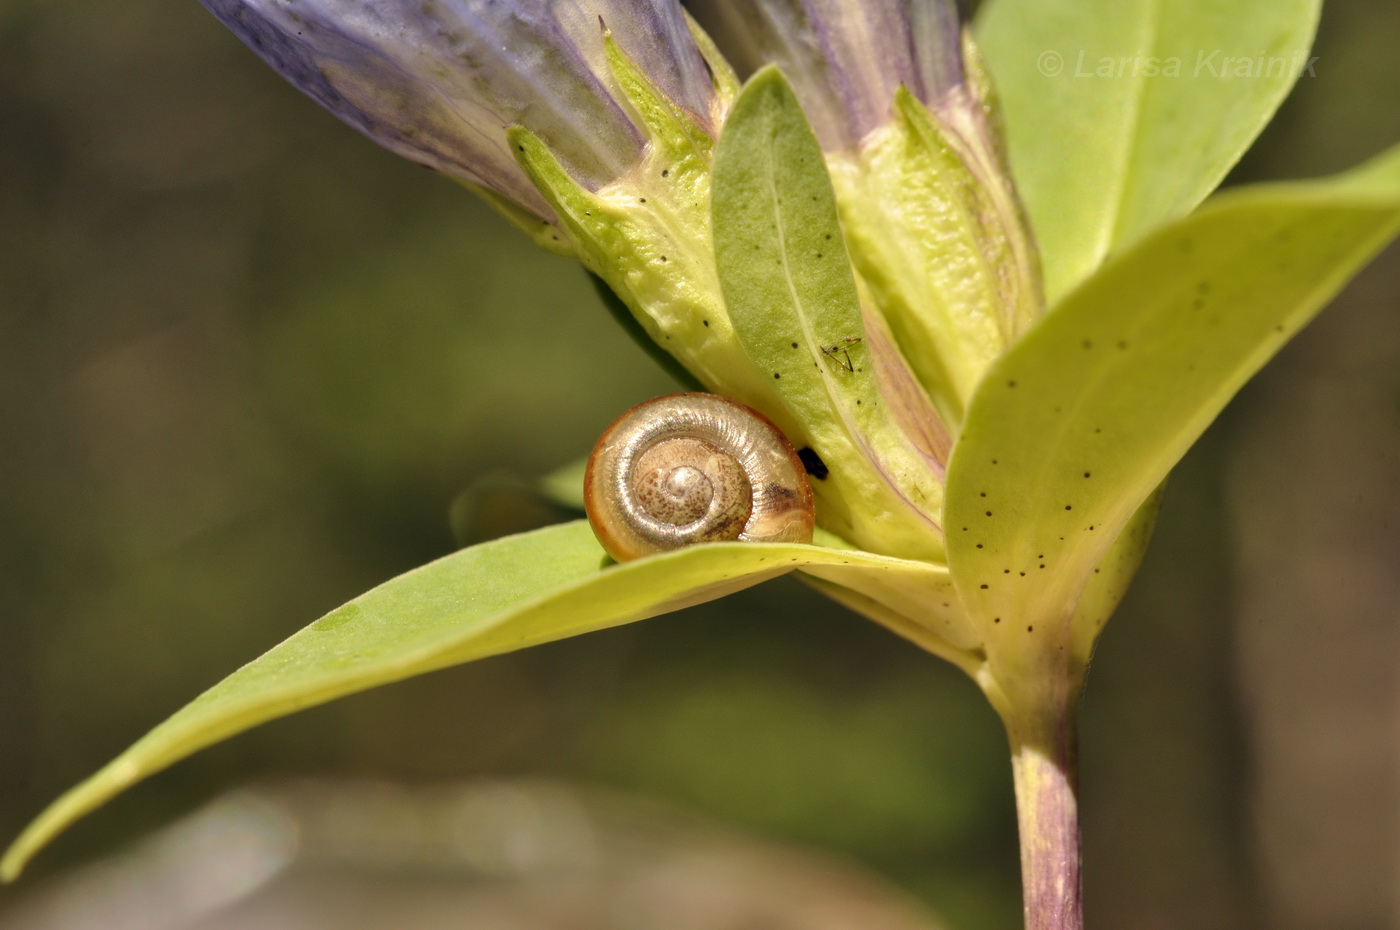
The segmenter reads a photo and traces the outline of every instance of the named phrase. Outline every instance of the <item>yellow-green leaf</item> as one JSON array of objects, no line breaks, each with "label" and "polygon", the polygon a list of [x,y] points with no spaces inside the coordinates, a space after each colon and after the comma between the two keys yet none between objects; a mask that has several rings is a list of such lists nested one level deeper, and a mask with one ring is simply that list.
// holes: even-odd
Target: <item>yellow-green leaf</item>
[{"label": "yellow-green leaf", "polygon": [[988,633],[988,649],[1009,681],[1054,653],[1083,663],[1103,618],[1093,610],[1071,623],[1086,585],[1127,522],[1239,388],[1400,228],[1400,148],[1354,171],[1330,180],[1259,186],[1227,193],[1133,247],[1068,296],[991,367],[976,393],[949,467],[946,517],[950,566],[966,605]]},{"label": "yellow-green leaf", "polygon": [[199,750],[265,722],[346,695],[457,664],[639,620],[712,599],[800,567],[845,568],[865,564],[881,569],[897,562],[860,552],[805,545],[708,544],[614,566],[583,520],[478,545],[443,558],[387,582],[325,616],[212,687],[44,811],[13,844],[0,862],[0,878],[11,881],[41,847],[73,822],[136,783]]},{"label": "yellow-green leaf", "polygon": [[1095,269],[1109,253],[1135,240],[1159,224],[1187,213],[1213,190],[1265,126],[1300,74],[1305,73],[1322,0],[990,0],[981,11],[976,32],[1003,106],[1012,169],[1041,249],[1047,299],[1052,304]]}]

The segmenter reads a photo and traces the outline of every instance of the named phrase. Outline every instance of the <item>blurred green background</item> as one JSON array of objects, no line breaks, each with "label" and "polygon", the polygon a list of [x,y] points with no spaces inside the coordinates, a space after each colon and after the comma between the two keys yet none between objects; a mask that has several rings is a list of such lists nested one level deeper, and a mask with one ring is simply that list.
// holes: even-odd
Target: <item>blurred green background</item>
[{"label": "blurred green background", "polygon": [[[609,320],[577,267],[539,252],[463,190],[375,148],[283,84],[192,0],[4,0],[0,7],[0,837],[9,839],[37,810],[210,683],[343,600],[456,546],[447,513],[469,486],[496,488],[472,519],[478,533],[514,529],[541,516],[501,475],[535,477],[582,454],[616,412],[671,385]],[[1400,275],[1400,254],[1392,249],[1250,386],[1177,472],[1143,574],[1101,643],[1085,704],[1083,770],[1089,923],[1105,928],[1400,928]],[[787,579],[704,608],[379,689],[272,724],[181,764],[79,825],[33,866],[37,878],[105,853],[231,786],[283,773],[372,774],[416,783],[474,775],[555,774],[637,791],[773,836],[841,852],[895,879],[964,930],[1017,926],[1020,894],[1008,764],[997,720],[960,674]],[[1326,8],[1315,67],[1232,182],[1339,171],[1400,139],[1400,10],[1393,0],[1345,0]]]}]

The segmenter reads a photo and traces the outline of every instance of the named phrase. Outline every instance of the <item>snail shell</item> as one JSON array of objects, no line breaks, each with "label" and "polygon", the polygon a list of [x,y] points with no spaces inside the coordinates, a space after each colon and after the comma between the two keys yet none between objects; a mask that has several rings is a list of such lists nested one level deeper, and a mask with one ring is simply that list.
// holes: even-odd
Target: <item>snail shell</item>
[{"label": "snail shell", "polygon": [[608,427],[596,444],[585,473],[585,504],[590,524],[603,547],[620,562],[697,543],[732,540],[768,542],[810,542],[815,522],[812,492],[801,461],[783,434],[766,418],[746,406],[715,395],[688,393],[663,396],[631,408]]}]

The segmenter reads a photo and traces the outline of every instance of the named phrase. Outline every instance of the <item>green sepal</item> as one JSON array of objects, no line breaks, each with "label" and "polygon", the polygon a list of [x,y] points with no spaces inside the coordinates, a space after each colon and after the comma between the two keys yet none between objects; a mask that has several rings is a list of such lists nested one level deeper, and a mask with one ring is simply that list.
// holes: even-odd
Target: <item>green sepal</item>
[{"label": "green sepal", "polygon": [[578,257],[571,243],[554,223],[540,217],[487,187],[459,179],[462,185],[479,197],[513,225],[522,231],[537,245],[561,257],[572,258]]},{"label": "green sepal", "polygon": [[713,40],[688,11],[684,11],[687,25],[703,59],[710,72],[717,98],[716,104],[719,114],[727,113],[740,90],[740,82],[736,73],[728,61],[719,50]]},{"label": "green sepal", "polygon": [[[1040,313],[1041,305],[1035,250],[994,143],[992,130],[982,123],[977,99],[944,102],[958,112],[934,112],[901,86],[894,99],[894,119],[864,141],[857,152],[831,154],[829,161],[838,190],[845,231],[864,282],[943,418],[955,430],[963,418],[967,401],[986,367]],[[959,119],[957,132],[943,117]]]},{"label": "green sepal", "polygon": [[521,126],[508,129],[508,139],[524,171],[560,218],[560,224],[587,270],[605,282],[615,297],[624,304],[647,337],[705,387],[762,409],[771,398],[752,364],[739,348],[720,293],[709,233],[710,168],[708,159],[697,160],[691,147],[671,158],[667,149],[654,145],[630,172],[597,192],[589,191],[572,178],[541,139]]},{"label": "green sepal", "polygon": [[689,114],[658,89],[619,46],[609,31],[604,34],[605,57],[611,72],[651,143],[667,152],[668,160],[684,171],[704,170],[708,165],[713,139]]}]

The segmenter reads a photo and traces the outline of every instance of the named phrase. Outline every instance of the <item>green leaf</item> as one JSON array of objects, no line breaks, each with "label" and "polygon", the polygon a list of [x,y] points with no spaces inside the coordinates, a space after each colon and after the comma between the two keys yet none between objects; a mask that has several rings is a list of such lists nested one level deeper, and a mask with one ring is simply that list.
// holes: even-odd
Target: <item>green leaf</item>
[{"label": "green leaf", "polygon": [[539,492],[555,504],[581,511],[585,508],[584,489],[584,478],[587,466],[588,457],[581,457],[558,468],[538,480]]},{"label": "green leaf", "polygon": [[869,338],[821,148],[786,79],[775,67],[762,70],[746,84],[728,118],[716,157],[712,194],[712,218],[720,283],[736,335],[749,358],[773,379],[771,386],[800,432],[788,435],[796,445],[810,445],[828,466],[830,476],[813,484],[820,503],[819,520],[866,548],[920,558],[938,558],[942,553],[935,516],[941,504],[941,483],[893,419],[877,381]]},{"label": "green leaf", "polygon": [[211,688],[45,810],[12,845],[0,862],[0,879],[13,881],[28,860],[60,831],[133,784],[206,747],[272,719],[346,695],[457,664],[639,620],[710,600],[800,567],[847,569],[862,566],[899,571],[903,562],[854,551],[799,545],[735,543],[701,545],[617,566],[608,559],[583,520],[479,545],[453,554],[391,580],[330,613]]},{"label": "green leaf", "polygon": [[1107,254],[1195,207],[1220,182],[1266,124],[1306,65],[1322,0],[1098,0],[990,0],[978,20],[978,38],[1001,97],[1013,171],[1041,248],[1047,297],[1051,304],[1096,268]]},{"label": "green leaf", "polygon": [[[975,678],[977,669],[985,658],[981,631],[962,608],[947,565],[885,557],[863,553],[860,560],[839,563],[807,566],[798,571],[802,579],[840,602],[959,667]],[[854,546],[818,526],[813,540],[824,548],[852,550]]]},{"label": "green leaf", "polygon": [[988,647],[1009,681],[1019,674],[1005,662],[1034,663],[1063,648],[1082,664],[1105,617],[1101,608],[1082,611],[1076,626],[1069,622],[1093,573],[1132,515],[1235,393],[1400,227],[1400,148],[1335,179],[1244,188],[1219,196],[1186,219],[1160,230],[1110,263],[1048,314],[991,367],[977,391],[949,467],[947,513],[950,566],[966,605],[988,633]]}]

